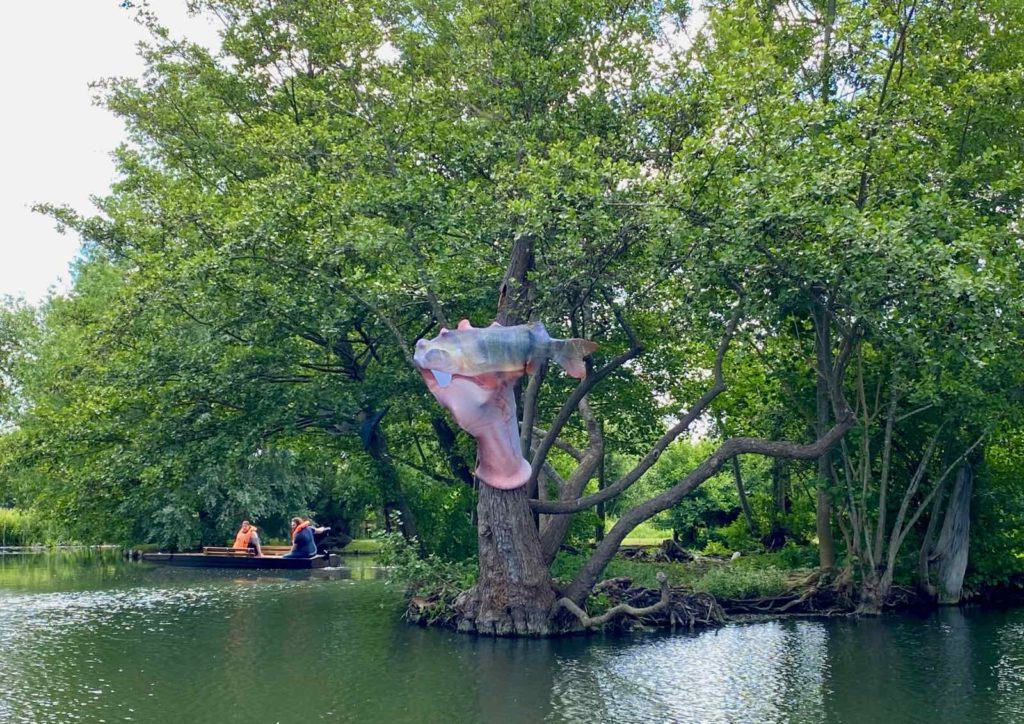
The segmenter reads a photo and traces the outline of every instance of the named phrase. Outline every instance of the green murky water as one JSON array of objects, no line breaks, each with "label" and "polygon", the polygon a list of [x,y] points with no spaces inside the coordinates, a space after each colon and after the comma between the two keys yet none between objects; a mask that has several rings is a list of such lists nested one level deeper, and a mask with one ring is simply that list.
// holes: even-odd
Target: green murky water
[{"label": "green murky water", "polygon": [[371,562],[351,558],[336,578],[166,568],[122,561],[116,553],[90,551],[31,555],[0,555],[0,721],[31,722],[474,722],[1024,722],[1024,610],[964,613],[952,609],[927,618],[890,617],[863,621],[790,621],[731,626],[705,633],[580,637],[555,641],[487,640],[413,628],[398,621],[399,595],[377,579]]}]

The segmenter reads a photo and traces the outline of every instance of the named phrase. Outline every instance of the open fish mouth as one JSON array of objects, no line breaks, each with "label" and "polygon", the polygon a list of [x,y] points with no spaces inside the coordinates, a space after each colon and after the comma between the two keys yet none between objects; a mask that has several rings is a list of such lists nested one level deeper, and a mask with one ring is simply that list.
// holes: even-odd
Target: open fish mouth
[{"label": "open fish mouth", "polygon": [[452,378],[452,374],[441,370],[431,369],[430,371],[440,387],[445,388],[451,383]]}]

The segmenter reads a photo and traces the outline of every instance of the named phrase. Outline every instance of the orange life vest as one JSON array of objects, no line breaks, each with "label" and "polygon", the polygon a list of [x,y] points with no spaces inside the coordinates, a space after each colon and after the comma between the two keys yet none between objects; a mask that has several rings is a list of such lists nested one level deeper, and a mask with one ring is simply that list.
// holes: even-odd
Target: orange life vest
[{"label": "orange life vest", "polygon": [[292,532],[291,538],[293,543],[294,543],[296,535],[304,529],[310,526],[310,521],[304,521],[297,526]]},{"label": "orange life vest", "polygon": [[248,529],[244,531],[240,529],[237,534],[233,546],[234,549],[241,549],[243,550],[248,549],[250,540],[256,531],[256,527],[250,525]]}]

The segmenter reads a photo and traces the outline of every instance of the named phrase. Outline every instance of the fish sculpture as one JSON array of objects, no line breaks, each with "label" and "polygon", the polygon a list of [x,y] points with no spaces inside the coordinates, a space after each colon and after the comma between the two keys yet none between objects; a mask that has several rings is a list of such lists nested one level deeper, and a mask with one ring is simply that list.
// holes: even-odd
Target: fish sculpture
[{"label": "fish sculpture", "polygon": [[486,328],[475,328],[466,320],[462,320],[455,331],[444,329],[432,340],[421,339],[417,342],[414,361],[430,391],[440,404],[450,411],[458,425],[477,440],[477,477],[491,487],[508,490],[520,487],[530,479],[531,467],[521,453],[518,419],[513,384],[525,373],[531,373],[546,359],[551,358],[573,377],[582,378],[587,374],[583,359],[597,348],[596,343],[581,339],[553,339],[540,323],[505,327],[496,323]]},{"label": "fish sculpture", "polygon": [[496,322],[485,328],[473,328],[468,320],[462,320],[456,330],[443,329],[439,335],[431,340],[422,339],[417,342],[414,360],[419,368],[432,371],[439,385],[446,386],[454,375],[470,377],[486,374],[512,374],[517,378],[524,373],[532,373],[546,359],[552,359],[571,376],[581,380],[586,374],[584,359],[598,347],[595,343],[582,339],[556,339],[551,337],[542,323],[536,322],[524,325],[502,326]]}]

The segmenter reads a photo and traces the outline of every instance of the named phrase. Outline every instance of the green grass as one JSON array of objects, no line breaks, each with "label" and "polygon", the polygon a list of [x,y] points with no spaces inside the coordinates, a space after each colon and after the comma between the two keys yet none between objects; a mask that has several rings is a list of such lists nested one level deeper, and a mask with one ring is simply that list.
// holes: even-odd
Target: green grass
[{"label": "green grass", "polygon": [[[665,573],[671,586],[684,588],[697,592],[707,592],[719,598],[741,599],[766,597],[779,594],[788,588],[787,572],[774,568],[758,568],[726,562],[705,561],[692,563],[655,563],[628,560],[616,557],[609,564],[601,578],[627,577],[631,579],[634,586],[653,588],[660,587],[655,575],[660,571]],[[552,567],[553,577],[565,583],[570,581],[585,561],[588,556],[561,552]]]},{"label": "green grass", "polygon": [[[672,586],[687,586],[703,572],[704,567],[699,565],[676,563],[654,563],[633,561],[616,557],[607,566],[602,578],[629,577],[636,586],[655,588],[659,586],[656,577],[657,571],[665,572]],[[560,552],[551,568],[553,577],[566,583],[572,579],[589,556]]]},{"label": "green grass", "polygon": [[380,542],[375,539],[355,539],[342,549],[341,553],[346,554],[376,554],[380,552]]},{"label": "green grass", "polygon": [[[659,528],[649,521],[646,521],[633,529],[623,542],[623,545],[632,546],[656,546],[661,544],[664,540],[672,537],[672,531]],[[606,532],[611,529],[616,521],[610,519],[606,521],[605,528]]]},{"label": "green grass", "polygon": [[786,575],[780,570],[771,568],[755,569],[724,564],[709,569],[691,585],[694,591],[711,593],[717,598],[744,599],[768,597],[780,594],[787,589]]}]

